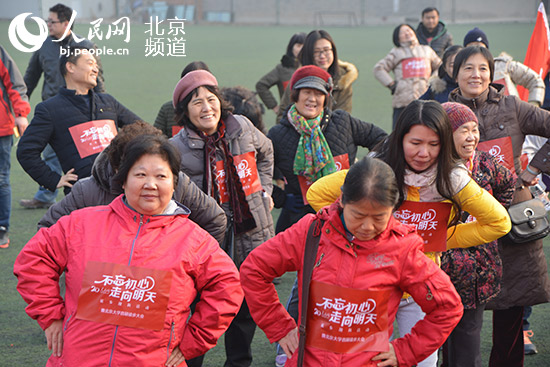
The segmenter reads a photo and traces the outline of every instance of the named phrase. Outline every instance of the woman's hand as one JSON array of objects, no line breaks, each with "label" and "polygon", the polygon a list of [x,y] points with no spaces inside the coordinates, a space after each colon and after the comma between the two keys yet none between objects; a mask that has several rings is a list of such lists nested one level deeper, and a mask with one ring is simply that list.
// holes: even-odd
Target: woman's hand
[{"label": "woman's hand", "polygon": [[[520,174],[520,178],[525,186],[532,186],[537,184],[539,180],[537,175],[532,173],[528,170],[526,169]],[[527,166],[532,170],[533,170],[532,166]]]},{"label": "woman's hand", "polygon": [[287,335],[278,341],[279,344],[283,349],[288,358],[291,358],[294,353],[298,347],[299,343],[298,333],[298,329],[297,327],[293,329],[287,334]]},{"label": "woman's hand", "polygon": [[48,349],[52,350],[52,355],[58,357],[62,356],[63,344],[63,320],[55,320],[49,327],[45,329],[45,335],[47,339],[47,345]]},{"label": "woman's hand", "polygon": [[172,352],[165,365],[169,367],[175,366],[174,367],[179,365],[185,361],[183,354],[178,345]]},{"label": "woman's hand", "polygon": [[394,348],[392,344],[390,342],[389,347],[389,351],[387,352],[382,352],[380,353],[376,356],[371,359],[374,361],[380,360],[383,362],[378,363],[377,366],[384,367],[384,366],[391,367],[398,367],[398,363]]}]

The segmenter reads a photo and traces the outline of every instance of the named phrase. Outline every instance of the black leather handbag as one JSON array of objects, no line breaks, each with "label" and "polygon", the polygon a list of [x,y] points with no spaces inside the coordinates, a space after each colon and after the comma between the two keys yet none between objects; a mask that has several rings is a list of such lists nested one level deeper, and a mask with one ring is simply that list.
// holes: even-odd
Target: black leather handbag
[{"label": "black leather handbag", "polygon": [[523,243],[532,241],[546,237],[550,232],[550,225],[544,205],[542,201],[536,198],[515,204],[509,207],[508,211],[512,224],[512,228],[507,237],[508,240],[515,243]]}]

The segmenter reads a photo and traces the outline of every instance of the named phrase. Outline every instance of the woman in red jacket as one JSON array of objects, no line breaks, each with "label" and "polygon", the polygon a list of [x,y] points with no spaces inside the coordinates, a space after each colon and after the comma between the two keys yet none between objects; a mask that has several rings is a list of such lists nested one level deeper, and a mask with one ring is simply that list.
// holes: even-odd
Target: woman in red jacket
[{"label": "woman in red jacket", "polygon": [[[279,301],[272,280],[288,271],[298,271],[299,284],[301,289],[304,248],[309,228],[316,219],[320,240],[313,271],[307,313],[307,326],[304,365],[357,366],[411,366],[424,359],[442,344],[462,315],[461,302],[448,277],[422,253],[423,242],[412,227],[399,223],[391,214],[400,197],[394,173],[388,165],[374,158],[365,158],[350,168],[342,188],[342,200],[314,215],[308,215],[293,226],[252,251],[241,267],[242,286],[253,318],[264,331],[271,342],[278,341],[289,357],[289,366],[297,366],[298,328]],[[389,343],[389,336],[393,334],[392,326],[403,291],[410,293],[426,313],[425,318],[417,323],[410,333]]]},{"label": "woman in red jacket", "polygon": [[[239,309],[243,296],[237,270],[232,261],[219,246],[215,239],[187,218],[189,209],[171,200],[180,167],[179,154],[166,138],[160,136],[142,135],[128,143],[114,181],[122,186],[125,192],[108,205],[81,209],[63,217],[52,227],[41,229],[26,245],[16,259],[14,272],[18,279],[17,289],[28,304],[26,311],[45,331],[48,347],[53,352],[46,366],[186,366],[185,361],[203,354],[215,345]],[[202,295],[193,314],[189,319],[189,307],[199,291]],[[59,278],[65,272],[66,293],[64,298],[60,295]]]}]

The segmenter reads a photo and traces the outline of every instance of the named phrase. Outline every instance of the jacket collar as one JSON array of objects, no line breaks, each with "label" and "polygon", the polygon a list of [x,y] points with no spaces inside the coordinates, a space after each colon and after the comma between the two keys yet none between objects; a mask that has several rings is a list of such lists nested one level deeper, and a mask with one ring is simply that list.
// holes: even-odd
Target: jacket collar
[{"label": "jacket collar", "polygon": [[488,88],[477,97],[470,99],[463,96],[462,95],[459,88],[454,89],[450,94],[449,99],[451,101],[461,103],[468,106],[473,110],[477,110],[480,106],[487,102],[490,103],[498,103],[503,96],[502,93],[503,85],[491,83]]},{"label": "jacket collar", "polygon": [[116,214],[120,216],[123,221],[127,221],[131,217],[135,222],[139,222],[141,218],[143,223],[147,223],[151,227],[160,227],[165,226],[171,223],[179,217],[183,217],[187,218],[191,212],[188,208],[178,202],[174,202],[177,207],[173,214],[162,214],[150,216],[151,215],[143,215],[136,211],[127,204],[123,193],[121,194],[110,203],[109,206]]}]

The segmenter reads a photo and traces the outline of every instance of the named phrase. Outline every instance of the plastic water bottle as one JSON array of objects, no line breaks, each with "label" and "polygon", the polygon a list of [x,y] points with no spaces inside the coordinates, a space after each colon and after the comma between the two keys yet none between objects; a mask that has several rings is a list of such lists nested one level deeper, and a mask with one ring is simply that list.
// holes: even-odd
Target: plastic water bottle
[{"label": "plastic water bottle", "polygon": [[542,201],[544,205],[547,212],[550,211],[550,201],[548,198],[548,194],[544,191],[540,185],[541,184],[537,184],[533,186],[530,186],[529,188],[534,197],[537,198]]},{"label": "plastic water bottle", "polygon": [[277,355],[275,359],[275,363],[276,367],[284,367],[286,363],[287,359],[287,355],[285,354],[279,354],[281,355]]}]

